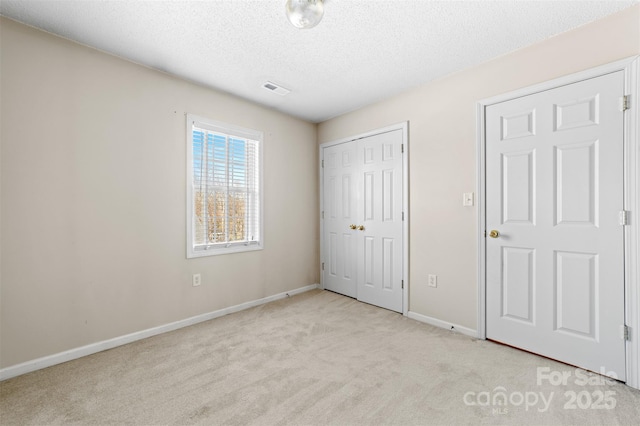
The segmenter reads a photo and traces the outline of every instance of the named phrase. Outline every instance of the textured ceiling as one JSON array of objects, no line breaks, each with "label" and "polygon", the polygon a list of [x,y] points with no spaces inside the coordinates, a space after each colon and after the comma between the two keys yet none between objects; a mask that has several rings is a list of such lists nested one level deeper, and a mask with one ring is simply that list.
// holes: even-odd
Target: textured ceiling
[{"label": "textured ceiling", "polygon": [[[307,30],[295,29],[284,15],[284,0],[132,1],[79,0],[71,1],[0,0],[0,13],[8,17],[171,74],[266,105],[313,122],[319,122],[374,102],[412,87],[491,59],[600,18],[633,5],[639,1],[518,1],[325,0],[325,17],[317,27]],[[287,96],[280,96],[261,88],[265,81],[272,81],[291,90]]]}]

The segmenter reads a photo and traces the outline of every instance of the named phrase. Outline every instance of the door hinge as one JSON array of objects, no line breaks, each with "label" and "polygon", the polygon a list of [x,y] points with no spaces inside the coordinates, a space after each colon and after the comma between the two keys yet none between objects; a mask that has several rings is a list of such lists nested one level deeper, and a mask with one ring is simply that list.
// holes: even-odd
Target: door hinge
[{"label": "door hinge", "polygon": [[324,262],[322,262],[321,267],[321,268],[324,272],[324,264],[325,266]]},{"label": "door hinge", "polygon": [[324,168],[324,160],[321,160],[321,167]]},{"label": "door hinge", "polygon": [[630,102],[629,100],[630,96],[628,95],[626,95],[620,98],[620,110],[623,112],[629,109],[630,109]]},{"label": "door hinge", "polygon": [[324,219],[324,211],[322,211],[321,214],[321,218]]},{"label": "door hinge", "polygon": [[404,289],[404,280],[401,280],[401,289]]},{"label": "door hinge", "polygon": [[620,336],[622,340],[629,340],[629,327],[626,325],[622,325],[620,328]]},{"label": "door hinge", "polygon": [[401,153],[404,153],[404,144],[401,144]]},{"label": "door hinge", "polygon": [[628,224],[628,211],[624,210],[621,210],[619,213],[619,224],[623,226],[629,225]]},{"label": "door hinge", "polygon": [[402,221],[404,221],[405,220],[404,213],[403,211],[402,213]]}]

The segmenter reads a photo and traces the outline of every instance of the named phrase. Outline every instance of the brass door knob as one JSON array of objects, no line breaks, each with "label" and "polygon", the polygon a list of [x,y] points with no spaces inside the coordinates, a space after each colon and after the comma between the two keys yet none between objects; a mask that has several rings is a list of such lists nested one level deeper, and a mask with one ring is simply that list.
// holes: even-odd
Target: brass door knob
[{"label": "brass door knob", "polygon": [[348,227],[351,229],[354,230],[358,227],[356,225],[352,224]]},{"label": "brass door knob", "polygon": [[495,230],[491,230],[489,234],[490,237],[493,238],[498,238],[500,234],[499,235],[499,231]]},{"label": "brass door knob", "polygon": [[363,231],[365,230],[365,227],[362,225],[361,224],[358,228],[358,230]]}]

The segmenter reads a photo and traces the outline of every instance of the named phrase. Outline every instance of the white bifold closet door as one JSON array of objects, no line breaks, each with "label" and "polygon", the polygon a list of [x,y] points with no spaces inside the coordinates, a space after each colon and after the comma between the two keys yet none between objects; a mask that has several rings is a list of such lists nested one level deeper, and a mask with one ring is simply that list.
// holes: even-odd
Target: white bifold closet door
[{"label": "white bifold closet door", "polygon": [[625,381],[625,341],[622,333],[624,321],[624,237],[619,217],[623,206],[623,113],[619,106],[624,87],[623,72],[617,72],[488,106],[486,110],[486,223],[488,235],[486,242],[486,308],[486,333],[489,338],[593,371],[601,372]]},{"label": "white bifold closet door", "polygon": [[323,200],[324,212],[323,234],[324,288],[355,298],[361,301],[399,312],[403,310],[402,278],[403,274],[403,229],[402,220],[403,192],[402,129],[387,132],[323,148]]}]

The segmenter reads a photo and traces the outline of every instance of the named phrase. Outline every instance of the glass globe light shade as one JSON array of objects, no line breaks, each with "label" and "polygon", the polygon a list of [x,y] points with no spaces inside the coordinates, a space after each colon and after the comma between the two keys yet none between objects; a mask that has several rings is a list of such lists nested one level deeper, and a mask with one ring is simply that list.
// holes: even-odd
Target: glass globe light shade
[{"label": "glass globe light shade", "polygon": [[288,19],[296,28],[307,29],[316,26],[322,18],[324,10],[323,9],[323,0],[287,0],[285,6]]}]

